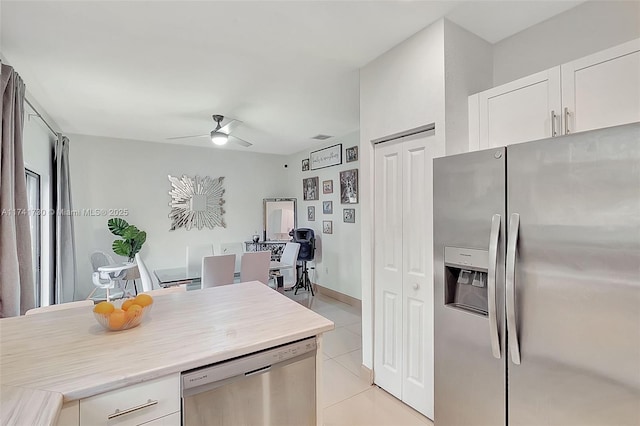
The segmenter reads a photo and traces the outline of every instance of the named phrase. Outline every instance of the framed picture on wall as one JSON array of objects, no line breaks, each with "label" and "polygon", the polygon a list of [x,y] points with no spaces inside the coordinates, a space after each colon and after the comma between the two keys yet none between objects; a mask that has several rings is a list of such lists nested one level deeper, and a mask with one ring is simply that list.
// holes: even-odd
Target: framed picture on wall
[{"label": "framed picture on wall", "polygon": [[341,204],[358,204],[358,169],[352,169],[340,172],[340,184]]},{"label": "framed picture on wall", "polygon": [[315,221],[315,206],[308,206],[307,209],[307,220],[310,221]]},{"label": "framed picture on wall", "polygon": [[351,208],[345,208],[347,209],[343,209],[343,221],[346,223],[355,223],[355,209]]},{"label": "framed picture on wall", "polygon": [[352,146],[354,147],[347,148],[346,151],[346,162],[353,162],[358,160],[358,146]]},{"label": "framed picture on wall", "polygon": [[332,221],[330,220],[326,220],[328,221],[323,221],[323,233],[326,234],[332,234]]},{"label": "framed picture on wall", "polygon": [[302,171],[308,171],[309,169],[309,159],[307,158],[302,160]]},{"label": "framed picture on wall", "polygon": [[310,164],[311,170],[315,170],[336,165],[342,164],[342,144],[339,144],[311,152],[310,153]]},{"label": "framed picture on wall", "polygon": [[312,177],[303,179],[303,198],[305,201],[314,200],[319,200],[319,187],[318,189],[319,181],[319,177]]},{"label": "framed picture on wall", "polygon": [[329,194],[333,193],[333,180],[327,180],[323,181],[323,194]]},{"label": "framed picture on wall", "polygon": [[323,201],[323,214],[332,214],[333,212],[333,208],[332,201]]}]

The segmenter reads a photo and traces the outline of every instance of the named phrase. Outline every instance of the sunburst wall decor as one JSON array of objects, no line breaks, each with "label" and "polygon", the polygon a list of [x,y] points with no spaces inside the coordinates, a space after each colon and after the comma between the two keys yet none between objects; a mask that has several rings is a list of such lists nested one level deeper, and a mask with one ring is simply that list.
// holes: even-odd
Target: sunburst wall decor
[{"label": "sunburst wall decor", "polygon": [[225,202],[223,198],[225,191],[223,184],[224,177],[213,178],[206,176],[201,179],[198,175],[193,178],[184,175],[180,178],[169,175],[168,178],[173,188],[168,192],[171,197],[169,217],[172,221],[170,231],[184,226],[188,231],[193,227],[200,229],[206,226],[212,229],[217,226],[226,228],[223,216],[225,212],[223,206]]}]

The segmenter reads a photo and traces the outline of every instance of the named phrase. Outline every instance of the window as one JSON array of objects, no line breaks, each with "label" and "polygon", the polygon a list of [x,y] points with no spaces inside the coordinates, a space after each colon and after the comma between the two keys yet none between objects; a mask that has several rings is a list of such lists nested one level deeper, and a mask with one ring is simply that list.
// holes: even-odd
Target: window
[{"label": "window", "polygon": [[26,182],[28,209],[30,226],[33,269],[33,273],[35,288],[35,298],[36,306],[41,306],[41,258],[40,254],[41,250],[41,208],[40,175],[30,170],[26,169]]}]

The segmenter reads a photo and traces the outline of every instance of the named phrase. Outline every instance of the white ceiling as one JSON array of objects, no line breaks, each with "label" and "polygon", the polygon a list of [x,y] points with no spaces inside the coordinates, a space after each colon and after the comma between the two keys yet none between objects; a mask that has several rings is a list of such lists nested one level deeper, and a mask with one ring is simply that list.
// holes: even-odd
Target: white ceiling
[{"label": "white ceiling", "polygon": [[[581,1],[237,1],[132,1],[1,1],[1,53],[26,81],[28,91],[65,132],[163,142],[169,137],[207,133],[215,127],[210,114],[221,114],[245,121],[234,134],[255,144],[250,149],[229,146],[233,149],[285,154],[301,151],[316,142],[310,138],[320,133],[339,137],[359,129],[359,68],[428,25],[444,16],[493,43],[579,4]],[[211,146],[207,138],[181,140],[180,144]]]}]

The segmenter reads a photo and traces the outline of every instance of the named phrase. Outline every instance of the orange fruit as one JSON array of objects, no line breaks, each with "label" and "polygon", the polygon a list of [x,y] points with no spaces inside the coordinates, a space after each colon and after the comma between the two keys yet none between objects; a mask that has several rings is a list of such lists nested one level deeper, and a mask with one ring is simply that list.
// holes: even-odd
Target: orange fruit
[{"label": "orange fruit", "polygon": [[121,309],[114,309],[112,313],[109,316],[109,327],[112,329],[119,329],[123,327],[127,320],[125,311]]},{"label": "orange fruit", "polygon": [[138,317],[142,315],[143,308],[139,305],[135,304],[132,304],[126,312],[126,317],[128,321]]},{"label": "orange fruit", "polygon": [[153,303],[153,299],[150,295],[143,293],[141,293],[136,296],[134,300],[134,303],[141,306],[141,307],[145,307],[150,305]]},{"label": "orange fruit", "polygon": [[122,310],[126,311],[128,310],[130,306],[134,304],[134,299],[127,299],[122,303],[121,308]]},{"label": "orange fruit", "polygon": [[113,312],[115,308],[113,304],[107,301],[105,301],[98,303],[94,308],[94,312],[101,314],[109,314]]}]

